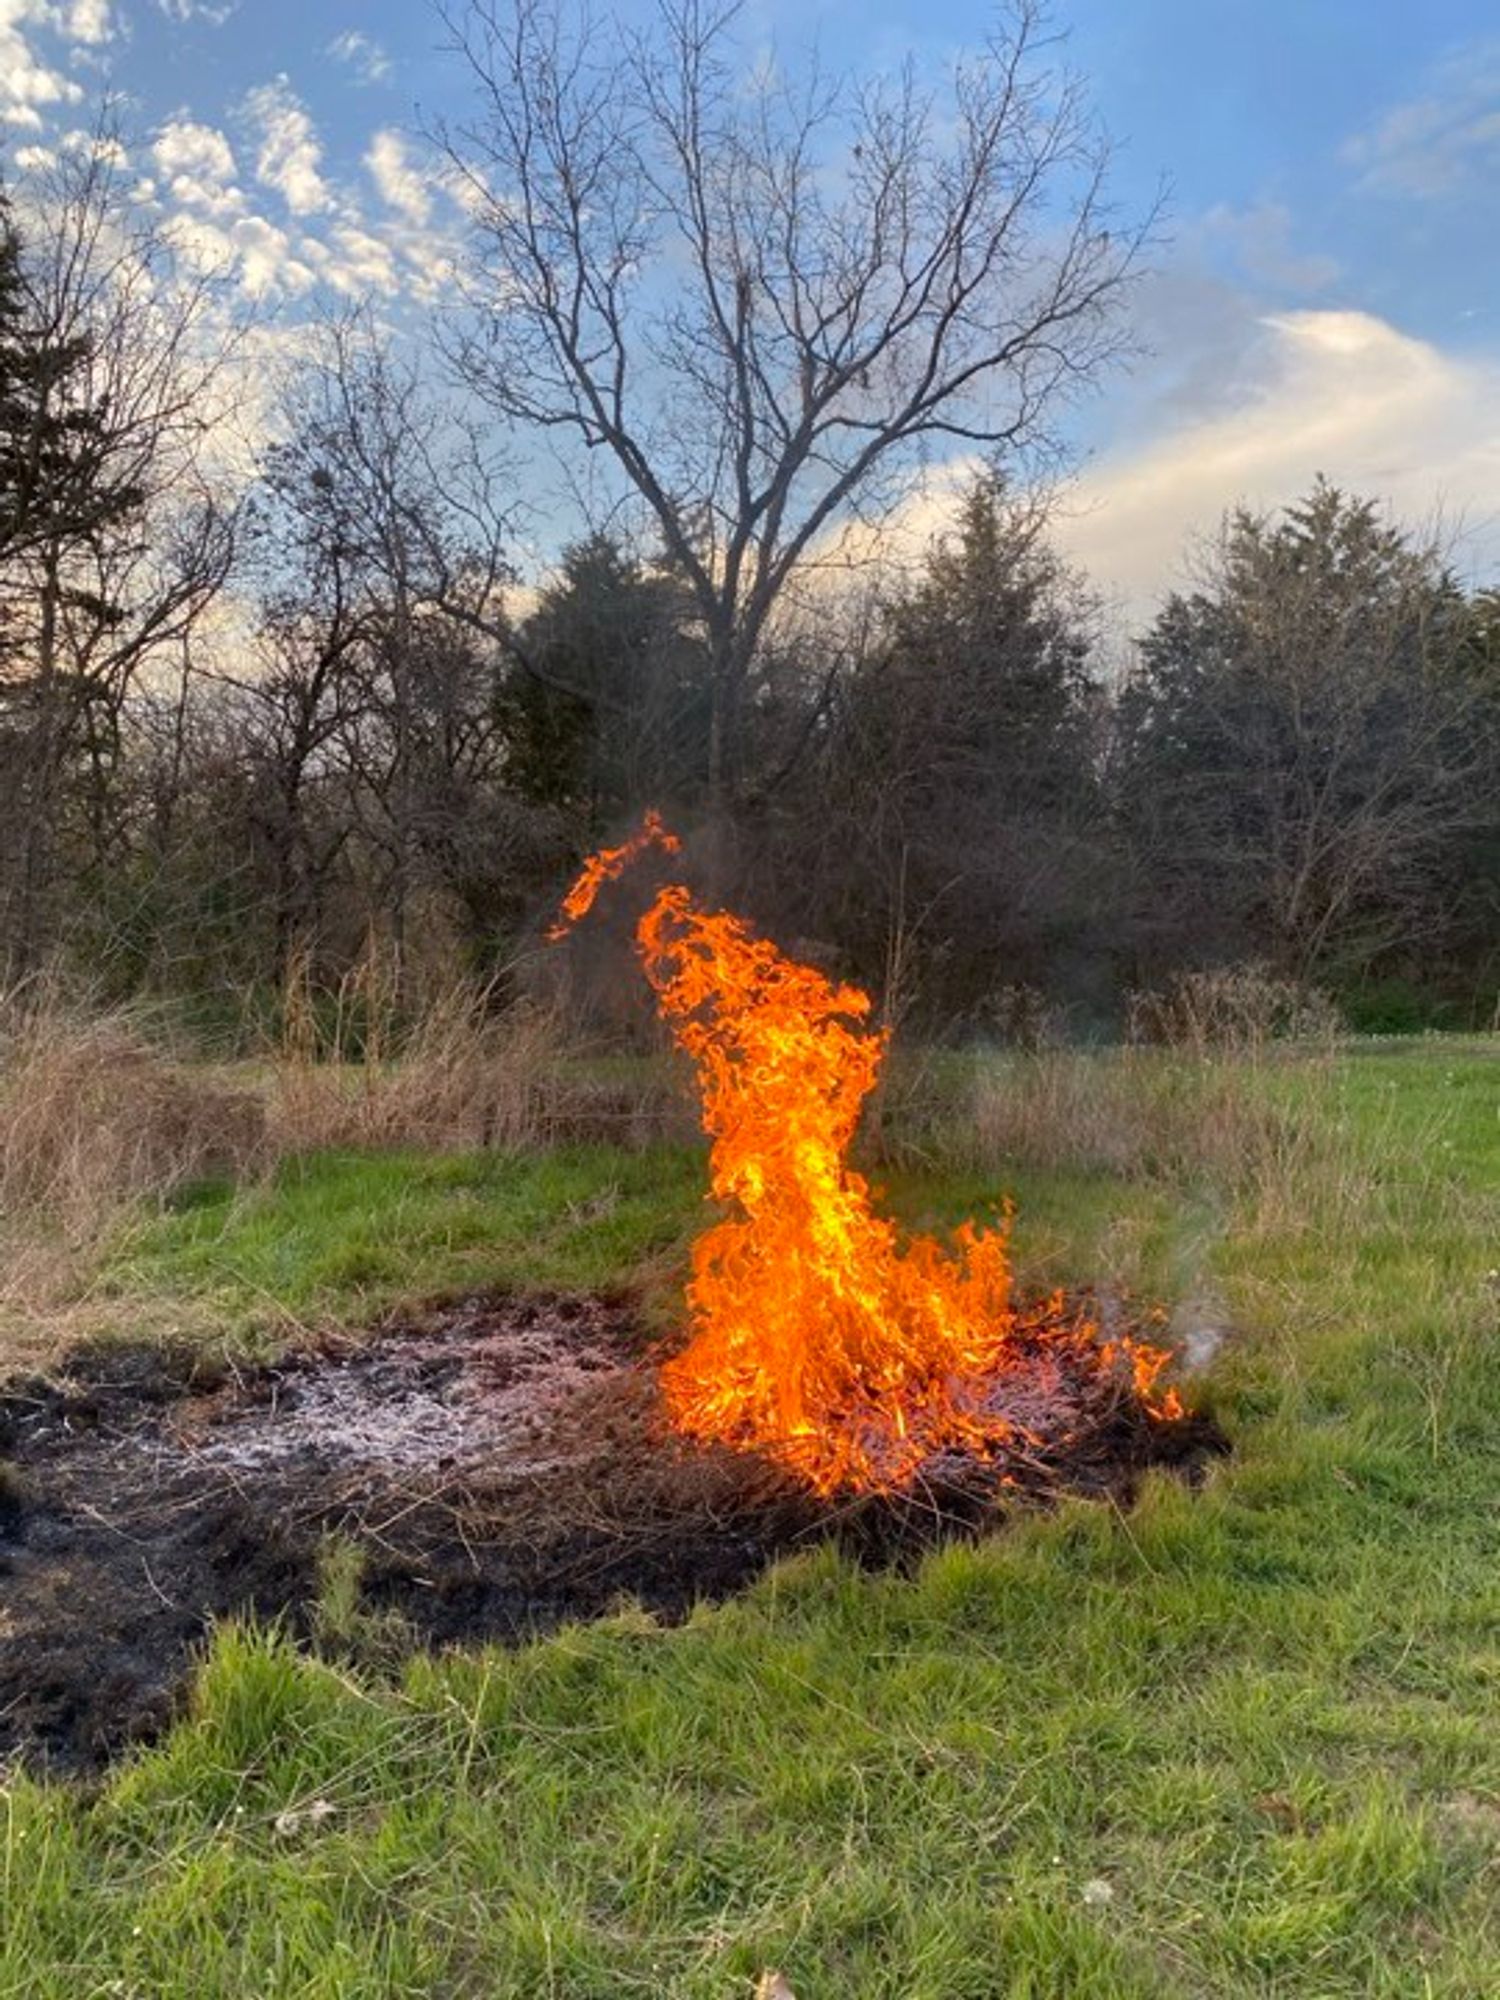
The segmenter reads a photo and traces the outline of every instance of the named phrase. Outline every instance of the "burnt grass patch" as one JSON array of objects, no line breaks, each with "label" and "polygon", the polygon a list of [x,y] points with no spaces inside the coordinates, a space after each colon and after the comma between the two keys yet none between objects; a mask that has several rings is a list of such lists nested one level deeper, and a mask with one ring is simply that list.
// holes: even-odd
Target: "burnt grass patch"
[{"label": "burnt grass patch", "polygon": [[904,1495],[821,1501],[762,1459],[681,1441],[661,1421],[647,1333],[628,1296],[478,1294],[387,1322],[371,1336],[298,1350],[269,1368],[206,1368],[201,1356],[143,1345],[76,1350],[56,1379],[13,1380],[0,1395],[0,1760],[78,1774],[161,1732],[179,1709],[194,1650],[216,1618],[279,1620],[309,1645],[340,1648],[323,1600],[329,1548],[354,1549],[356,1612],[394,1648],[519,1640],[634,1600],[666,1622],[741,1588],[778,1556],[832,1538],[869,1566],[901,1563],[951,1537],[985,1533],[1016,1507],[1072,1491],[1128,1504],[1143,1470],[1161,1464],[1194,1478],[1227,1441],[1207,1414],[1156,1422],[1119,1385],[1054,1377],[1026,1421],[1033,1443],[1000,1461],[939,1458]]}]

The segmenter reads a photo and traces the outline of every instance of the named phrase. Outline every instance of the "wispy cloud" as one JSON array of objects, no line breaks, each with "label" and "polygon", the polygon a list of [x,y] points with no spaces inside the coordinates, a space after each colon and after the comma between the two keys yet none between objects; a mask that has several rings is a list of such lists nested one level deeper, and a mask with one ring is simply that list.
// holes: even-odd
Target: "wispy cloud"
[{"label": "wispy cloud", "polygon": [[334,202],[321,173],[322,148],[311,119],[285,74],[270,83],[254,88],[244,98],[244,109],[260,136],[255,175],[261,183],[278,191],[294,215],[308,215],[329,209]]},{"label": "wispy cloud", "polygon": [[1120,453],[1103,455],[1080,481],[1061,537],[1069,553],[1142,624],[1160,593],[1182,578],[1185,548],[1239,501],[1272,508],[1299,496],[1319,472],[1358,492],[1385,500],[1406,520],[1429,520],[1438,513],[1468,531],[1463,557],[1482,572],[1500,561],[1500,364],[1456,357],[1367,313],[1329,310],[1276,314],[1262,321],[1263,365],[1239,406],[1172,429]]},{"label": "wispy cloud", "polygon": [[1370,190],[1424,199],[1447,196],[1500,170],[1500,36],[1450,52],[1431,70],[1425,90],[1392,107],[1374,125],[1347,140],[1341,152],[1345,161],[1359,171],[1361,184]]},{"label": "wispy cloud", "polygon": [[379,83],[391,74],[393,65],[381,43],[359,30],[351,29],[341,33],[328,44],[325,52],[351,69],[357,81],[363,84]]},{"label": "wispy cloud", "polygon": [[1246,279],[1283,291],[1311,293],[1323,291],[1339,278],[1342,266],[1331,256],[1299,248],[1296,241],[1296,222],[1289,208],[1279,202],[1263,201],[1242,209],[1220,203],[1205,212],[1194,233],[1203,247],[1222,245],[1230,251]]},{"label": "wispy cloud", "polygon": [[418,225],[426,223],[432,214],[428,178],[412,163],[403,138],[395,130],[383,129],[376,133],[365,156],[365,164],[383,201]]},{"label": "wispy cloud", "polygon": [[[370,136],[363,158],[364,180],[329,173],[321,134],[289,77],[282,74],[243,95],[225,127],[179,111],[157,126],[133,162],[117,148],[114,163],[130,175],[130,199],[158,220],[186,269],[213,276],[248,299],[289,304],[315,293],[430,303],[451,283],[459,218],[441,179],[397,130],[381,127]],[[0,131],[8,120],[14,134],[7,171],[38,182],[69,148],[101,144],[98,133],[71,130],[87,93],[62,67],[62,57],[122,31],[120,0],[0,0]],[[165,14],[179,22],[218,18],[201,0],[154,0]],[[342,59],[384,62],[375,44],[351,30]],[[267,188],[281,199],[262,213]]]},{"label": "wispy cloud", "polygon": [[[1306,493],[1319,473],[1356,494],[1387,503],[1398,520],[1451,537],[1455,565],[1475,579],[1494,581],[1500,566],[1500,361],[1456,357],[1365,312],[1327,310],[1280,313],[1258,321],[1261,362],[1241,379],[1239,396],[1214,412],[1185,417],[1096,460],[1065,494],[1054,523],[1054,539],[1110,606],[1117,629],[1138,634],[1146,628],[1167,591],[1191,584],[1197,552],[1235,504],[1273,511]],[[884,565],[911,563],[955,521],[959,498],[982,463],[961,457],[930,468],[890,523],[831,536],[818,554],[834,576],[877,558]]]},{"label": "wispy cloud", "polygon": [[63,30],[69,40],[88,45],[98,45],[113,39],[116,29],[111,0],[70,0],[63,17]]},{"label": "wispy cloud", "polygon": [[237,10],[239,0],[155,0],[159,11],[169,19],[184,24],[200,20],[215,27],[224,25]]}]

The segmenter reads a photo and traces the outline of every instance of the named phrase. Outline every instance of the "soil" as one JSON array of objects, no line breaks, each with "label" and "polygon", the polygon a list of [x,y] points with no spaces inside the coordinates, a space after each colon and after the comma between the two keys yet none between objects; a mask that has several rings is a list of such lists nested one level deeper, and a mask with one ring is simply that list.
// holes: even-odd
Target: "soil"
[{"label": "soil", "polygon": [[281,1618],[302,1640],[337,1650],[359,1639],[330,1620],[325,1576],[330,1536],[359,1549],[357,1624],[387,1647],[515,1640],[634,1601],[668,1621],[743,1586],[779,1554],[834,1537],[869,1564],[900,1561],[942,1539],[992,1528],[1014,1504],[1079,1489],[1127,1502],[1144,1466],[1166,1463],[1193,1477],[1226,1442],[1207,1416],[1157,1423],[1120,1391],[1053,1379],[1043,1407],[1027,1409],[1028,1453],[1002,1462],[934,1461],[907,1495],[826,1503],[757,1457],[688,1445],[661,1423],[647,1336],[628,1297],[481,1295],[450,1301],[355,1340],[295,1353],[267,1369],[206,1373],[201,1357],[144,1346],[77,1350],[58,1378],[12,1382],[0,1396],[0,1760],[73,1773],[96,1769],[129,1744],[155,1737],[179,1709],[194,1650],[216,1617]]}]

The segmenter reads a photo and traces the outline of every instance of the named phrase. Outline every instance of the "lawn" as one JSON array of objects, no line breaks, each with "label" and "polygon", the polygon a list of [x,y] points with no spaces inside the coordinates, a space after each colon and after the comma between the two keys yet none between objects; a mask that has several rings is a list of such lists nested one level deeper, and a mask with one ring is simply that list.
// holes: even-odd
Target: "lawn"
[{"label": "lawn", "polygon": [[[1019,1264],[1028,1277],[1121,1280],[1176,1300],[1211,1294],[1233,1328],[1200,1384],[1236,1445],[1200,1491],[1155,1478],[1130,1514],[1080,1501],[930,1557],[914,1575],[867,1575],[825,1551],[781,1565],[744,1596],[667,1630],[631,1610],[519,1650],[356,1667],[302,1656],[274,1632],[220,1631],[178,1728],[90,1790],[14,1777],[2,1798],[0,1994],[35,1996],[485,1996],[485,2000],[749,1997],[762,1970],[778,1966],[800,2000],[1203,2000],[1203,1996],[1485,1996],[1500,1993],[1500,1279],[1500,1063],[1483,1045],[1434,1043],[1283,1066],[1243,1087],[1296,1111],[1302,1138],[1242,1175],[1216,1155],[1200,1171],[1026,1156],[945,1165],[918,1152],[885,1179],[898,1212],[926,1227],[1013,1193]],[[665,1319],[700,1210],[701,1161],[692,1150],[593,1148],[535,1156],[322,1155],[250,1188],[199,1187],[120,1234],[88,1287],[99,1325],[260,1349],[307,1326],[361,1323],[398,1298],[473,1283],[637,1287]]]}]

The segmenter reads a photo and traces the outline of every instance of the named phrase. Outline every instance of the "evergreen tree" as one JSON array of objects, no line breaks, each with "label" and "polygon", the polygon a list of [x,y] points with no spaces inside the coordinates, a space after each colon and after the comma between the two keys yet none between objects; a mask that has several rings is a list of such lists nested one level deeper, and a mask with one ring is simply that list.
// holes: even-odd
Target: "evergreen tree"
[{"label": "evergreen tree", "polygon": [[690,594],[670,571],[648,567],[608,536],[599,533],[565,550],[557,579],[545,589],[519,637],[517,665],[506,682],[507,730],[511,744],[510,781],[526,798],[578,812],[589,833],[642,805],[680,800],[692,790],[704,768],[709,715],[707,663]]},{"label": "evergreen tree", "polygon": [[877,642],[845,686],[820,779],[823,908],[807,921],[850,947],[863,975],[891,990],[921,977],[923,1002],[942,1014],[983,1013],[1006,987],[1081,982],[1107,949],[1098,848],[1102,819],[1096,757],[1098,703],[1086,604],[1046,540],[1043,513],[1015,503],[995,480],[985,477],[966,496],[955,533],[932,550],[921,578],[887,608]]},{"label": "evergreen tree", "polygon": [[1443,900],[1438,883],[1442,852],[1476,807],[1472,682],[1458,670],[1468,618],[1464,599],[1439,555],[1387,521],[1378,507],[1320,480],[1307,497],[1275,518],[1236,511],[1200,590],[1170,596],[1141,646],[1141,669],[1121,701],[1121,802],[1150,906],[1173,915],[1177,948],[1191,955],[1263,955],[1291,973],[1336,980],[1356,976],[1391,949],[1437,927]]},{"label": "evergreen tree", "polygon": [[126,839],[121,775],[128,703],[145,663],[164,648],[177,648],[223,583],[233,549],[233,516],[216,504],[197,462],[210,412],[205,396],[216,366],[212,344],[202,338],[205,292],[174,284],[166,246],[134,215],[104,134],[92,149],[72,151],[57,166],[27,235],[19,235],[8,209],[0,218],[0,777],[0,964],[25,971],[56,941],[71,883],[94,903]]},{"label": "evergreen tree", "polygon": [[145,496],[138,477],[118,477],[108,463],[110,411],[88,379],[94,342],[87,328],[59,325],[29,281],[24,245],[7,200],[0,194],[0,561],[96,534],[137,514]]}]

